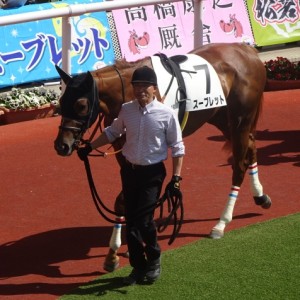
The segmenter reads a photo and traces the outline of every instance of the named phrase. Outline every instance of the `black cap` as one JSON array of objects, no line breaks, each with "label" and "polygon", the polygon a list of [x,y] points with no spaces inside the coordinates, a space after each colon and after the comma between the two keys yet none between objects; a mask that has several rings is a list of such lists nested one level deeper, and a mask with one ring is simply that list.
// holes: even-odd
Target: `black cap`
[{"label": "black cap", "polygon": [[150,83],[156,86],[157,86],[157,77],[153,69],[150,68],[146,66],[145,66],[138,68],[135,70],[133,74],[131,83],[133,84],[136,83]]}]

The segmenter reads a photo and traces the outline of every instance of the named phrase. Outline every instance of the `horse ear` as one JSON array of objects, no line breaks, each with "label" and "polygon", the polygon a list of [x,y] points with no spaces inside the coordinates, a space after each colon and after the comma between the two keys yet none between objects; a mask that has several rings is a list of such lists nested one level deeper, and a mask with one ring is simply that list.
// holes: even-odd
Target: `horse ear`
[{"label": "horse ear", "polygon": [[69,81],[70,81],[72,77],[61,69],[58,65],[55,65],[55,67],[61,78],[66,85],[67,85]]},{"label": "horse ear", "polygon": [[93,80],[93,77],[90,71],[87,71],[87,75],[89,80]]},{"label": "horse ear", "polygon": [[93,81],[94,80],[92,75],[90,71],[87,71],[87,81],[92,87]]}]

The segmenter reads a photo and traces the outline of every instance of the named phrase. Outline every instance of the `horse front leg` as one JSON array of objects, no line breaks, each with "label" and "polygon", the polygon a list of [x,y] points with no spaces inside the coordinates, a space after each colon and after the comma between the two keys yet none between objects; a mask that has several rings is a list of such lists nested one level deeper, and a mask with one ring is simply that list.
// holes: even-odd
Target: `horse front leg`
[{"label": "horse front leg", "polygon": [[234,207],[240,190],[240,186],[232,185],[229,193],[227,202],[225,207],[222,213],[219,221],[213,228],[210,233],[209,237],[213,239],[219,239],[223,237],[224,235],[225,228],[232,220]]},{"label": "horse front leg", "polygon": [[[109,251],[105,258],[104,265],[104,269],[109,272],[113,272],[118,268],[120,259],[118,255],[118,251],[122,244],[121,237],[122,223],[125,219],[124,217],[125,213],[124,200],[122,190],[117,197],[115,202],[114,209],[118,216],[116,218],[116,224],[114,225],[112,233],[109,244]],[[119,165],[122,166],[126,162],[125,158],[120,150],[123,146],[125,142],[125,135],[118,139],[113,143],[113,147],[116,152],[116,158]],[[105,119],[105,126],[108,126],[113,120]]]},{"label": "horse front leg", "polygon": [[105,271],[111,272],[115,271],[119,266],[119,261],[120,259],[118,255],[118,251],[122,244],[121,237],[122,222],[124,221],[124,201],[122,192],[120,192],[116,199],[115,204],[115,210],[116,212],[119,216],[116,217],[116,222],[118,222],[114,225],[112,233],[109,244],[109,251],[105,258],[104,265],[103,267]]}]

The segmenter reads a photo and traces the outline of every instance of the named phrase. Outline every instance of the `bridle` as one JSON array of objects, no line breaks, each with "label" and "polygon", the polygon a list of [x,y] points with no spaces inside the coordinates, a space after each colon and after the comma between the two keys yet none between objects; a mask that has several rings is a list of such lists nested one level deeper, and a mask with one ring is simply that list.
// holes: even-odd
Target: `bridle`
[{"label": "bridle", "polygon": [[[68,118],[64,117],[62,117],[61,125],[59,127],[60,130],[66,130],[70,131],[74,133],[79,132],[81,133],[82,131],[82,127],[84,124],[84,122],[82,121],[72,120]],[[78,126],[80,127],[70,126],[65,125],[65,121],[72,121],[80,125]]]},{"label": "bridle", "polygon": [[[68,131],[72,132],[74,138],[73,147],[74,149],[78,149],[80,142],[81,144],[82,138],[83,136],[86,131],[84,126],[84,122],[82,121],[76,120],[72,120],[68,118],[64,117],[62,117],[60,127],[59,125],[59,130],[64,131]],[[75,123],[75,126],[69,126],[65,124],[69,121],[71,121]]]},{"label": "bridle", "polygon": [[[85,133],[93,124],[98,117],[98,124],[95,129],[93,133],[89,139],[91,141],[100,126],[103,116],[100,109],[98,95],[98,90],[94,80],[93,81],[93,88],[92,99],[88,98],[89,102],[89,111],[87,115],[81,119],[75,119],[67,117],[62,114],[61,123],[59,127],[59,131],[70,131],[73,135],[74,141],[72,145],[73,149],[78,149],[79,145],[88,143],[83,138]],[[76,124],[72,126],[67,125],[68,121]]]}]

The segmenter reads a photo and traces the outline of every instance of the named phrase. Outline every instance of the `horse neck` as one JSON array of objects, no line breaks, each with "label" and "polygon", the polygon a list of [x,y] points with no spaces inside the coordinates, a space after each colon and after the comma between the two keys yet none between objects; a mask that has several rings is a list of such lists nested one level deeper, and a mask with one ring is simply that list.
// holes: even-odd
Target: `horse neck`
[{"label": "horse neck", "polygon": [[134,98],[131,83],[132,74],[136,68],[143,65],[147,65],[151,67],[151,60],[146,58],[135,62],[126,62],[126,61],[115,64],[96,71],[93,75],[97,83],[99,93],[100,105],[106,116],[112,118],[116,118],[120,110],[123,103],[130,101]]}]

